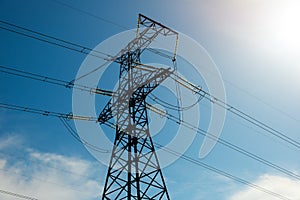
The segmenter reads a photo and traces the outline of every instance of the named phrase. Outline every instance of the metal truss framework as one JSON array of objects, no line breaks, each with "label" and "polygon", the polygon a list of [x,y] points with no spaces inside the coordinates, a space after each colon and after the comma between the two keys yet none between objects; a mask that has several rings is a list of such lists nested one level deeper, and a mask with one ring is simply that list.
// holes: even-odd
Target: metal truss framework
[{"label": "metal truss framework", "polygon": [[[178,36],[176,32],[159,23],[140,14],[139,16],[137,36],[124,48],[112,59],[120,64],[120,70],[118,87],[111,99],[104,108],[100,114],[98,120],[100,124],[105,123],[114,118],[116,125],[116,134],[108,171],[104,187],[102,198],[104,200],[129,199],[170,199],[152,140],[149,130],[148,122],[146,97],[173,72],[170,68],[158,68],[155,70],[142,70],[139,66],[141,53],[160,33],[165,36],[174,35]],[[139,26],[143,24],[146,28],[139,34]]]}]

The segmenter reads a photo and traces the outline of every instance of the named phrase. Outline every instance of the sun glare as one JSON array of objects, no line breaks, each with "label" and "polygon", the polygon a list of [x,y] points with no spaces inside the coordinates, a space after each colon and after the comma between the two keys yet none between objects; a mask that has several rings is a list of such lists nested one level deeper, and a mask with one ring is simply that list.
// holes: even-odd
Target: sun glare
[{"label": "sun glare", "polygon": [[270,13],[268,13],[266,24],[266,27],[264,27],[268,32],[267,36],[269,40],[273,43],[273,47],[281,48],[285,51],[293,54],[298,53],[299,55],[300,45],[300,1],[287,1],[286,3],[282,3],[274,8],[270,9]]}]

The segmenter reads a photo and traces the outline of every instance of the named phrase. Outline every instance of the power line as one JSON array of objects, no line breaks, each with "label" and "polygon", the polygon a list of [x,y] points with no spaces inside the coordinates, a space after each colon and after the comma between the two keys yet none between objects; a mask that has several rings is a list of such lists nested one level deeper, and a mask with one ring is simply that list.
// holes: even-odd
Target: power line
[{"label": "power line", "polygon": [[100,51],[94,50],[88,47],[71,42],[55,37],[30,29],[20,26],[1,20],[0,21],[0,28],[7,31],[11,32],[28,37],[34,39],[39,40],[39,41],[54,45],[67,49],[81,53],[92,56],[97,57],[101,59],[108,60],[110,59],[110,55]]},{"label": "power line", "polygon": [[13,192],[12,192],[5,190],[0,189],[0,193],[12,196],[19,198],[30,200],[39,200],[36,198],[25,195],[20,194]]},{"label": "power line", "polygon": [[[277,130],[272,127],[253,117],[241,110],[235,107],[212,95],[201,88],[201,87],[197,86],[183,78],[175,73],[172,73],[170,77],[175,81],[182,85],[184,87],[199,95],[208,100],[212,103],[217,105],[226,110],[239,117],[257,127],[282,140],[300,149],[300,142],[297,141],[290,137],[289,137],[282,132]],[[140,64],[144,67],[149,67],[149,70],[155,70],[155,68],[151,66]],[[164,100],[159,100],[162,101]]]},{"label": "power line", "polygon": [[[277,130],[257,119],[253,117],[241,110],[229,104],[205,91],[200,87],[197,86],[178,75],[173,73],[170,77],[174,80],[179,83],[184,87],[192,91],[193,92],[198,94],[212,103],[217,105],[237,116],[257,127],[282,140],[300,149],[300,142],[297,141],[290,137],[289,137],[282,132]],[[154,68],[152,66],[144,65],[140,64],[145,67],[149,67],[150,69]]]},{"label": "power line", "polygon": [[[262,122],[249,115],[233,106],[224,102],[221,100],[211,95],[207,92],[191,83],[181,77],[173,73],[174,77],[170,76],[176,81],[184,81],[185,87],[187,86],[195,92],[202,96],[211,102],[220,106],[230,112],[245,120],[250,123],[260,128],[274,136],[300,149],[300,143],[297,141],[287,136],[283,132],[278,131]],[[91,91],[92,88],[76,84],[61,80],[56,79],[27,72],[18,70],[11,68],[0,66],[1,72],[9,73],[12,74],[25,77],[50,83],[65,86],[72,86],[78,89]],[[100,89],[96,88],[94,92],[102,92]],[[107,91],[103,91],[107,93]]]},{"label": "power line", "polygon": [[[248,118],[252,119],[256,120],[250,116],[248,116],[248,115],[242,112],[239,114],[243,115],[241,114],[245,114],[245,116],[250,117]],[[236,109],[232,107],[228,108],[234,110],[239,111],[237,110]],[[218,101],[220,99],[213,99]],[[263,124],[261,124],[265,126],[267,125]],[[271,128],[270,127],[267,126],[267,128]],[[271,194],[275,194],[277,193],[273,193]],[[225,107],[224,107],[225,109],[227,108]],[[281,196],[282,197],[280,194],[279,197]],[[62,118],[65,119],[67,118]],[[223,101],[222,103],[224,103]],[[224,105],[226,105],[225,103]],[[45,115],[44,113],[43,115]],[[47,113],[46,115],[48,115]],[[258,122],[257,120],[256,122]],[[61,118],[61,117],[60,116],[60,118]],[[274,130],[275,129],[273,129],[273,130]],[[271,129],[271,130],[272,130],[272,129]]]},{"label": "power line", "polygon": [[117,23],[112,21],[99,16],[92,13],[88,12],[84,10],[70,5],[60,1],[54,0],[49,0],[55,3],[64,7],[67,7],[68,8],[76,11],[87,15],[102,21],[113,25],[117,27],[122,28],[124,30],[129,30],[130,28]]},{"label": "power line", "polygon": [[[252,124],[268,132],[276,137],[297,147],[298,148],[300,148],[300,143],[296,141],[282,133],[256,119],[234,107],[226,103],[215,97],[211,96],[211,95],[200,88],[188,82],[180,77],[175,75],[175,78],[178,82],[178,78],[186,84],[190,86],[195,89],[195,92],[199,93],[197,94],[203,95],[203,97],[216,104],[247,121]],[[32,75],[34,76],[28,77],[24,76],[24,77],[38,80],[42,80],[45,82],[52,83],[54,84],[67,86],[68,85],[76,85],[77,87],[77,84],[72,83],[65,81],[61,82],[61,80],[57,82],[56,83],[57,79],[54,79],[46,77],[40,77],[36,78],[36,74]],[[79,86],[83,90],[92,89],[87,87],[83,86]],[[4,72],[16,75],[18,75],[14,72]],[[47,115],[49,113],[45,112],[39,114]],[[90,48],[83,47],[79,45],[77,45],[81,47],[80,48],[88,49]],[[43,36],[45,36],[44,35],[48,37],[47,35],[38,33],[39,34]],[[28,30],[25,28],[21,27],[21,29]],[[56,39],[59,41],[63,41],[65,40]],[[95,91],[100,90],[97,87]],[[14,25],[7,23],[10,25],[14,26]],[[31,32],[35,33],[37,32],[33,31]],[[50,36],[49,36],[49,38],[54,38]],[[0,20],[0,22],[2,22],[3,23],[4,22]],[[30,31],[32,30],[27,29]],[[82,51],[79,52],[83,53]],[[18,27],[20,26],[15,26]],[[72,44],[74,43],[69,43]]]},{"label": "power line", "polygon": [[89,148],[100,153],[108,153],[110,152],[106,149],[100,148],[92,144],[91,144],[79,136],[77,134],[70,126],[71,125],[67,124],[66,120],[76,120],[93,121],[97,121],[97,118],[84,116],[74,115],[70,113],[68,114],[56,112],[49,111],[47,110],[37,109],[29,107],[20,106],[11,104],[1,103],[0,104],[0,108],[25,112],[42,115],[43,116],[47,116],[56,117],[60,119],[63,124],[69,131],[74,138],[78,141],[83,144],[88,148]]},{"label": "power line", "polygon": [[[132,32],[136,33],[136,31],[131,28],[127,26],[125,26],[110,20],[100,16],[84,10],[66,3],[56,0],[49,0],[57,4],[62,6],[76,11],[99,20],[113,25],[122,29],[126,31],[128,30],[132,30]],[[173,56],[171,56],[163,52],[153,48],[147,48],[146,50],[161,56],[167,58],[171,60],[173,59]],[[153,42],[159,42],[157,41],[153,40],[155,41]]]},{"label": "power line", "polygon": [[[126,31],[129,30],[133,32],[134,33],[136,33],[136,31],[131,28],[127,26],[125,26],[110,20],[103,17],[101,17],[92,13],[79,8],[63,2],[56,0],[49,0],[57,4],[62,6],[76,11],[82,13],[86,15],[102,21],[113,25],[122,29]],[[173,59],[173,56],[171,56],[163,52],[153,48],[146,48],[147,51],[154,53],[163,57],[167,58],[171,60]],[[155,40],[152,42],[156,42],[159,43],[159,42]]]},{"label": "power line", "polygon": [[260,128],[274,136],[300,149],[300,142],[297,141],[289,137],[285,134],[282,132],[277,130],[257,119],[242,111],[234,106],[231,105],[205,91],[201,88],[193,84],[179,76],[175,74],[172,74],[171,78],[176,81],[183,81],[185,85],[182,86],[186,87],[190,87],[189,89],[198,94],[201,95],[212,103],[217,105],[237,116],[243,119],[259,128]]},{"label": "power line", "polygon": [[[35,80],[61,86],[65,86],[67,88],[73,88],[81,90],[108,96],[112,96],[114,94],[113,93],[107,90],[105,90],[97,88],[93,88],[78,84],[71,83],[67,81],[38,74],[35,74],[30,72],[18,70],[17,69],[4,66],[0,66],[0,72],[1,72],[18,76]],[[166,102],[155,96],[154,97],[153,95],[152,100],[166,107],[167,108],[174,110],[178,110],[179,108],[176,109],[175,107],[167,102]],[[196,102],[200,101],[207,93],[201,93],[197,101]],[[184,110],[190,108],[188,107],[193,106],[196,104],[192,104],[192,105],[180,109],[180,110]],[[198,88],[197,87],[198,91],[202,92],[202,90]],[[211,99],[208,100],[212,101]]]},{"label": "power line", "polygon": [[[280,113],[284,115],[292,120],[297,121],[295,122],[300,122],[300,120],[294,117],[290,114],[276,107],[271,104],[266,102],[255,95],[241,88],[235,84],[230,81],[226,80],[223,80],[235,88],[247,94],[251,97],[259,101],[265,105]],[[131,28],[127,27],[126,27],[120,24],[104,18],[86,11],[75,7],[65,3],[55,0],[50,0],[62,6],[69,8],[87,15],[100,20],[106,22],[121,28],[125,30],[129,30]],[[169,55],[155,49],[151,48],[147,48],[147,50],[166,58],[171,59],[172,59],[172,56]]]},{"label": "power line", "polygon": [[[91,48],[78,44],[65,40],[55,37],[30,29],[17,25],[1,20],[0,21],[0,29],[1,29],[14,33],[43,42],[61,47],[70,50],[87,55],[89,55],[104,60],[105,62],[96,68],[85,74],[79,77],[75,80],[70,81],[71,84],[78,80],[87,76],[102,68],[110,63],[115,61],[116,57],[108,54],[101,51],[95,50]],[[160,55],[164,55],[164,53],[158,53],[158,51],[150,50],[153,52]]]},{"label": "power line", "polygon": [[[203,162],[202,162],[191,157],[176,151],[170,148],[168,148],[156,142],[154,142],[155,146],[179,158],[202,167],[210,171],[212,171],[228,178],[248,186],[265,193],[280,199],[288,200],[292,200],[291,199],[282,195],[272,191],[260,186],[250,182],[238,177],[231,174],[222,170],[216,168]],[[105,122],[104,124],[114,129],[115,125],[109,122]]]},{"label": "power line", "polygon": [[[16,31],[10,28],[0,27],[0,28],[23,35],[45,42],[52,44],[75,51],[86,54],[91,54],[91,52],[99,53],[106,56],[108,57],[99,56],[92,54],[92,55],[108,61],[104,63],[104,64],[98,67],[87,74],[82,77],[84,77],[94,72],[105,65],[109,62],[113,56],[99,51],[95,51],[90,48],[80,45],[64,40],[54,37],[35,31],[16,25],[0,20],[0,24],[1,23],[10,27],[25,31],[29,33],[35,34],[38,36],[32,36],[28,34],[20,32],[21,31]],[[276,137],[281,139],[285,141],[298,148],[300,148],[300,143],[287,136],[281,132],[276,130],[273,128],[260,121],[240,110],[228,104],[204,91],[202,89],[197,91],[205,95],[204,97],[210,101],[222,107],[232,113],[238,116],[252,124],[268,132]],[[73,82],[67,82],[73,85]],[[179,77],[175,75],[176,79]],[[40,37],[45,37],[43,38]]]},{"label": "power line", "polygon": [[234,88],[241,91],[242,92],[246,94],[256,100],[267,106],[272,109],[278,112],[283,115],[284,115],[294,121],[300,123],[300,120],[296,118],[290,114],[277,107],[276,107],[273,105],[269,103],[255,95],[242,88],[230,81],[226,80],[224,81],[226,82]]},{"label": "power line", "polygon": [[181,155],[180,153],[174,150],[163,146],[157,143],[156,144],[156,145],[165,151],[180,158],[189,162],[197,165],[214,172],[233,180],[248,186],[265,193],[275,197],[279,199],[290,200],[292,200],[291,199],[282,195],[267,189],[256,184],[250,182],[238,177],[224,171],[216,168],[212,166],[200,161],[193,158],[184,154]]},{"label": "power line", "polygon": [[166,116],[166,118],[176,123],[177,124],[181,124],[187,128],[188,128],[195,131],[199,134],[203,136],[206,136],[211,139],[229,148],[246,156],[257,161],[285,174],[296,179],[300,180],[300,175],[297,174],[284,168],[277,165],[265,159],[246,150],[226,140],[217,137],[212,134],[183,120],[178,119],[177,117],[168,113],[164,113]]},{"label": "power line", "polygon": [[183,106],[179,107],[169,103],[167,101],[163,100],[162,99],[157,97],[157,96],[153,94],[149,94],[150,97],[151,95],[151,99],[158,104],[162,106],[171,110],[178,111],[185,111],[190,109],[199,103],[203,98],[203,96],[199,95],[199,96],[195,102],[187,106]]},{"label": "power line", "polygon": [[97,71],[110,63],[112,61],[105,61],[104,63],[92,70],[80,76],[75,79],[74,79],[70,82],[74,83],[75,81],[79,81],[78,80],[88,76],[89,75]]},{"label": "power line", "polygon": [[[208,132],[181,119],[179,119],[175,116],[168,113],[157,113],[163,116],[165,115],[167,119],[171,120],[177,124],[182,124],[186,127],[197,132],[199,134],[206,136],[206,135],[211,139],[225,146],[246,156],[259,162],[275,169],[283,173],[299,180],[300,180],[300,176],[269,161],[246,150],[232,143],[220,138],[215,137],[213,134]],[[23,107],[7,104],[2,105],[0,102],[0,107],[34,113],[38,114],[54,116],[59,118],[69,131],[74,138],[80,142],[84,144],[89,148],[93,150],[98,151],[102,153],[107,153],[108,150],[97,147],[91,144],[79,137],[75,131],[66,123],[66,120],[74,118],[73,114],[56,113],[48,112],[50,111],[40,110],[34,109],[26,107]],[[59,83],[64,83],[57,85],[64,86],[69,82],[61,80],[43,76],[37,74],[33,74],[34,76],[39,78],[35,80],[37,80],[49,83],[53,83],[43,80],[59,80]],[[21,71],[26,76],[24,77],[29,78],[32,73]],[[81,86],[88,89],[83,91],[93,91],[93,89],[85,86]],[[82,116],[76,118],[85,120],[86,118]],[[158,98],[149,97],[155,102]],[[92,121],[96,120],[96,118],[88,118]],[[147,107],[151,110],[154,109],[150,106]],[[159,111],[156,108],[154,111],[155,112]],[[6,68],[6,69],[14,70],[11,68]],[[101,88],[97,90],[102,91]],[[110,93],[107,90],[106,93]],[[200,100],[201,94],[199,98]],[[1,65],[0,70],[1,72]]]},{"label": "power line", "polygon": [[0,104],[0,108],[4,108],[5,109],[21,111],[31,113],[38,114],[44,116],[49,116],[62,118],[67,119],[78,120],[93,121],[97,121],[97,118],[93,117],[88,117],[84,116],[74,115],[72,113],[66,114],[64,113],[54,112],[46,110],[39,109],[28,107],[20,106],[11,104],[1,103]]},{"label": "power line", "polygon": [[[50,0],[60,5],[68,8],[82,13],[92,17],[100,20],[118,27],[123,29],[124,30],[128,30],[131,28],[122,25],[113,21],[106,19],[97,15],[91,13],[84,10],[70,5],[56,0]],[[256,96],[241,88],[230,81],[226,80],[225,79],[226,82],[234,87],[239,90],[258,100],[264,104],[286,116],[295,121],[300,122],[300,120],[297,119],[289,114],[266,102],[262,100]],[[167,58],[172,59],[172,56],[166,54],[162,52],[152,48],[147,48],[147,50],[162,56]]]},{"label": "power line", "polygon": [[92,144],[91,144],[77,134],[75,130],[73,130],[73,128],[68,124],[66,119],[61,117],[59,118],[65,127],[72,136],[79,142],[88,148],[95,151],[102,153],[109,153],[110,151],[106,149],[100,148]]},{"label": "power line", "polygon": [[[198,165],[203,167],[211,171],[213,171],[223,176],[225,176],[231,179],[239,182],[246,185],[254,188],[261,191],[281,199],[290,200],[290,199],[285,197],[281,195],[271,191],[242,179],[231,174],[218,169],[199,161],[183,154],[184,155],[182,155],[174,150],[169,149],[164,147],[165,148],[161,148],[166,151],[167,150],[171,153],[181,158]],[[114,127],[115,125],[111,123],[108,122],[104,123],[110,127]],[[23,111],[27,112],[27,111],[20,109],[18,109],[19,111]],[[2,105],[0,102],[0,107],[1,109]],[[36,110],[41,110],[39,109],[33,109]],[[40,113],[37,113],[33,112],[33,113],[38,114]],[[163,147],[161,144],[160,147]],[[4,105],[8,105],[10,104],[6,104]],[[18,106],[19,108],[22,106]],[[85,118],[89,118],[91,117],[87,117]],[[155,144],[159,145],[158,143]],[[68,129],[67,129],[68,131],[70,130]]]},{"label": "power line", "polygon": [[[55,37],[27,28],[17,25],[1,20],[0,21],[0,29],[1,29],[17,34],[33,39],[50,44],[63,48],[70,50],[87,55],[91,56],[96,57],[105,61],[104,63],[93,70],[92,70],[86,74],[76,79],[80,79],[89,75],[93,73],[108,64],[114,61],[115,56],[110,55],[101,51],[97,50],[78,44],[65,40]],[[70,82],[71,84],[75,82],[75,80],[74,80]],[[158,55],[157,51],[156,52]]]},{"label": "power line", "polygon": [[[0,20],[2,24],[9,27],[0,26],[0,28],[18,34],[38,40],[44,42],[65,48],[70,50],[89,55],[103,59],[107,61],[101,66],[95,69],[95,71],[104,66],[108,63],[112,56],[103,52],[94,50],[88,47],[83,46],[45,34],[26,28],[7,22]],[[225,109],[249,122],[258,127],[278,137],[295,146],[300,147],[300,143],[291,140],[291,138],[286,138],[285,135],[278,131],[263,123],[257,120],[243,112],[227,104],[223,104],[224,102],[215,102],[216,103]],[[279,112],[283,114],[296,121],[299,121],[281,110],[275,109]],[[215,96],[209,101],[214,102]],[[89,73],[89,74],[94,72],[94,70]],[[270,106],[274,109],[274,106]],[[28,31],[24,32],[21,31]]]},{"label": "power line", "polygon": [[78,90],[90,92],[94,93],[108,96],[112,96],[112,92],[110,91],[97,88],[94,88],[79,84],[55,78],[25,71],[19,70],[15,68],[8,67],[0,65],[0,72],[25,78],[48,83],[56,85],[63,86],[67,88],[73,88]]}]

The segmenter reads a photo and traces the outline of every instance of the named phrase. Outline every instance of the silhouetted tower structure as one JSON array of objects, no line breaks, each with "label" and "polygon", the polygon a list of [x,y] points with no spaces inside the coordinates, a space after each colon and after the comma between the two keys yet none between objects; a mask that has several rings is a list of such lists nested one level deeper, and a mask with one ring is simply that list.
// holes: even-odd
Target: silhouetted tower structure
[{"label": "silhouetted tower structure", "polygon": [[[178,33],[163,25],[139,13],[138,22],[137,35],[128,45],[117,54],[112,60],[120,64],[120,69],[118,87],[111,99],[104,108],[100,114],[98,120],[101,124],[108,123],[113,117],[115,121],[116,134],[102,197],[103,200],[129,199],[170,199],[151,136],[149,131],[148,120],[146,105],[146,97],[173,72],[170,68],[156,68],[153,70],[142,69],[140,57],[143,51],[157,36],[161,34],[165,36],[176,36],[176,50],[177,46]],[[173,59],[175,59],[176,52],[175,50]],[[140,30],[140,26],[145,28]]]}]

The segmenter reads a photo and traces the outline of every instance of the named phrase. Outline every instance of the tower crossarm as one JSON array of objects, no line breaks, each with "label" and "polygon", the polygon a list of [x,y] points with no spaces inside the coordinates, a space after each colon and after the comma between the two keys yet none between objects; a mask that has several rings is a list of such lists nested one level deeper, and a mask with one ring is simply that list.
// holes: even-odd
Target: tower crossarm
[{"label": "tower crossarm", "polygon": [[[122,110],[126,110],[132,104],[144,100],[148,94],[152,92],[156,87],[172,74],[172,70],[170,68],[164,69],[166,68],[158,68],[154,71],[146,71],[146,73],[139,73],[141,74],[134,77],[132,91],[128,91],[124,89],[125,85],[120,85],[121,87],[117,89],[117,90],[109,101],[103,109],[99,115],[98,120],[99,123],[102,124],[113,118],[117,114],[122,113]],[[137,70],[141,71],[141,69],[131,69],[133,70]]]},{"label": "tower crossarm", "polygon": [[[138,21],[138,25],[136,37],[132,40],[121,50],[114,56],[107,60],[114,62],[120,63],[123,62],[122,57],[124,55],[129,52],[133,52],[137,50],[142,50],[148,47],[151,43],[158,35],[169,36],[175,36],[176,42],[175,48],[174,51],[174,58],[172,59],[175,59],[177,46],[178,34],[177,32],[158,22],[151,19],[141,14],[139,14]],[[140,30],[140,26],[142,26],[146,28]]]}]

